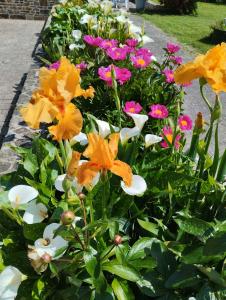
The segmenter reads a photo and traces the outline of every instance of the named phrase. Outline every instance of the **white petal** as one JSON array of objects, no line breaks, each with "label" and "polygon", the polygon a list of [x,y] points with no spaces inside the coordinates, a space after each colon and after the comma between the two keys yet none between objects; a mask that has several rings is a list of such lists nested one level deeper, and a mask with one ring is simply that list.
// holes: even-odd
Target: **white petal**
[{"label": "white petal", "polygon": [[157,58],[153,55],[151,55],[151,59],[152,61],[156,61],[157,63]]},{"label": "white petal", "polygon": [[[56,236],[51,242],[51,246],[52,246],[55,252],[54,256],[53,254],[53,259],[57,259],[63,256],[65,252],[67,247],[68,247],[68,241],[64,240],[61,236]],[[64,251],[62,251],[62,253],[56,256],[56,252],[61,249],[64,249]]]},{"label": "white petal", "polygon": [[55,187],[58,191],[63,192],[64,192],[63,183],[64,180],[66,176],[66,174],[61,174],[63,175],[60,175],[56,178],[55,183]]},{"label": "white petal", "polygon": [[144,44],[148,44],[146,43],[154,42],[154,40],[148,36],[147,35],[143,35],[142,38],[143,45]]},{"label": "white petal", "polygon": [[0,299],[3,300],[11,300],[15,299],[17,295],[17,291],[21,283],[23,274],[16,268],[12,266],[7,266],[0,274]]},{"label": "white petal", "polygon": [[45,239],[39,239],[35,241],[34,246],[37,253],[39,257],[41,257],[46,253],[50,255],[52,258],[55,254],[55,249],[56,248],[52,247],[51,243],[47,244],[49,245],[45,245],[46,242]]},{"label": "white petal", "polygon": [[73,145],[77,142],[81,144],[83,146],[88,144],[88,142],[87,135],[84,133],[80,132],[79,134],[73,137],[70,141],[71,145]]},{"label": "white petal", "polygon": [[70,50],[74,50],[76,48],[76,44],[70,44],[69,47]]},{"label": "white petal", "polygon": [[145,137],[145,146],[146,148],[151,146],[152,145],[160,142],[161,140],[162,142],[162,137],[156,135],[150,134],[146,134]]},{"label": "white petal", "polygon": [[60,226],[60,224],[58,223],[53,223],[51,224],[50,224],[47,226],[46,227],[43,234],[43,238],[46,239],[52,240],[54,237],[55,232]]},{"label": "white petal", "polygon": [[82,32],[79,30],[73,30],[72,33],[72,35],[76,41],[80,40],[82,35]]},{"label": "white petal", "polygon": [[120,139],[122,144],[126,143],[129,139],[140,134],[140,132],[139,128],[135,127],[133,128],[123,128],[120,132]]},{"label": "white petal", "polygon": [[[98,126],[99,135],[104,138],[110,134],[111,133],[111,129],[109,123],[98,119],[95,120]],[[111,126],[115,132],[118,132],[119,130],[119,128],[114,126]]]},{"label": "white petal", "polygon": [[36,203],[36,200],[34,200],[29,203],[23,216],[23,220],[28,224],[33,224],[42,222],[47,216],[47,212],[48,212],[47,208],[44,204],[40,203]]},{"label": "white petal", "polygon": [[148,116],[146,115],[138,114],[130,113],[126,113],[131,117],[132,117],[136,127],[138,127],[140,131],[142,130],[145,123],[148,119]]},{"label": "white petal", "polygon": [[125,193],[129,194],[130,195],[142,196],[145,191],[146,191],[147,187],[147,185],[145,181],[142,176],[137,175],[133,175],[132,178],[132,182],[131,186],[125,186],[127,185],[123,182],[125,181],[121,181],[121,186]]},{"label": "white petal", "polygon": [[10,201],[13,208],[15,208],[22,204],[25,204],[34,199],[38,196],[38,191],[32,187],[27,185],[17,185],[10,189],[8,195],[9,201]]}]

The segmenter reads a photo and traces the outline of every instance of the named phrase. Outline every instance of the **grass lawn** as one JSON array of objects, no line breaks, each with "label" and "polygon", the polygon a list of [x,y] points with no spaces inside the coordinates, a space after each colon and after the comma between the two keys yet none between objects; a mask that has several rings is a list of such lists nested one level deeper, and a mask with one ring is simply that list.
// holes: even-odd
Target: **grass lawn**
[{"label": "grass lawn", "polygon": [[176,37],[179,42],[189,45],[195,48],[200,52],[204,52],[213,46],[210,39],[208,37],[211,31],[210,26],[215,24],[217,20],[221,20],[226,17],[226,4],[217,4],[198,2],[198,16],[186,15],[171,15],[159,13],[147,12],[142,14],[145,20],[150,20],[154,24],[159,27],[164,31],[169,34]]}]

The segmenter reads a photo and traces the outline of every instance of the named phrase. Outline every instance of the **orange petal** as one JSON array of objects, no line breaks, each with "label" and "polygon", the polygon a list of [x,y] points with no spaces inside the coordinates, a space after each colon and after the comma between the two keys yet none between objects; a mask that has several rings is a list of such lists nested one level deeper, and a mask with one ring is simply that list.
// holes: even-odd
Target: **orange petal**
[{"label": "orange petal", "polygon": [[62,113],[58,113],[56,117],[58,121],[58,124],[49,127],[49,132],[54,136],[53,139],[59,141],[67,139],[69,139],[81,132],[83,121],[82,116],[79,110],[80,109],[77,109],[75,105],[71,103],[70,103],[65,107],[65,111]]},{"label": "orange petal", "polygon": [[55,117],[58,113],[58,109],[46,98],[41,98],[39,101],[34,104],[30,103],[20,109],[20,112],[24,120],[28,125],[30,127],[34,129],[38,129],[40,125],[40,123],[51,123],[54,119]]},{"label": "orange petal", "polygon": [[77,172],[78,183],[82,185],[86,185],[91,183],[93,179],[97,174],[100,170],[102,168],[96,164],[90,161],[85,163],[78,167]]},{"label": "orange petal", "polygon": [[176,69],[176,70],[174,73],[174,78],[176,83],[183,84],[190,82],[195,79],[199,77],[199,75],[197,72],[197,65],[192,62],[189,62],[189,63],[182,65]]},{"label": "orange petal", "polygon": [[109,170],[116,175],[121,177],[127,186],[130,186],[132,183],[132,171],[129,165],[126,163],[119,160],[115,160],[111,169]]},{"label": "orange petal", "polygon": [[67,171],[67,175],[70,176],[76,176],[77,168],[78,170],[78,165],[81,155],[82,154],[76,151],[73,151],[71,160],[68,167]]},{"label": "orange petal", "polygon": [[112,159],[116,159],[115,158],[117,155],[118,151],[118,147],[119,137],[120,139],[119,133],[114,133],[110,135],[109,138],[109,147],[112,154]]}]

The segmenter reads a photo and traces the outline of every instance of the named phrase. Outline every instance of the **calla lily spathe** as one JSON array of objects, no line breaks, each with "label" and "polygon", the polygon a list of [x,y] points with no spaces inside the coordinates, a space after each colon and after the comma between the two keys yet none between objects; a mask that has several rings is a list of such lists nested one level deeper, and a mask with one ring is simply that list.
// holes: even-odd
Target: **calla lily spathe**
[{"label": "calla lily spathe", "polygon": [[96,124],[97,123],[99,135],[103,138],[107,137],[111,132],[111,128],[116,132],[120,131],[119,130],[119,128],[115,126],[111,125],[110,127],[110,124],[108,122],[97,119],[95,119]]},{"label": "calla lily spathe", "polygon": [[41,203],[37,203],[35,199],[34,201],[29,202],[28,206],[27,207],[23,216],[23,220],[28,224],[33,224],[42,222],[46,217],[47,219],[48,213],[47,215],[48,210],[46,206],[45,205]]},{"label": "calla lily spathe", "polygon": [[140,132],[139,128],[135,127],[131,128],[123,128],[120,132],[120,139],[122,144],[124,144],[131,138],[139,135],[140,133]]},{"label": "calla lily spathe", "polygon": [[147,185],[145,180],[141,176],[137,175],[133,175],[132,178],[132,182],[130,186],[125,185],[125,184],[122,180],[121,182],[121,186],[125,193],[132,196],[142,196],[146,190],[147,189]]},{"label": "calla lily spathe", "polygon": [[82,33],[80,30],[73,30],[72,33],[73,38],[77,41],[79,41],[81,39]]},{"label": "calla lily spathe", "polygon": [[75,136],[70,140],[70,144],[73,145],[76,143],[80,143],[80,145],[84,146],[88,144],[88,142],[87,135],[84,133],[80,132],[79,134]]},{"label": "calla lily spathe", "polygon": [[145,137],[145,147],[147,148],[154,144],[158,143],[162,141],[162,137],[156,135],[150,134],[146,134]]},{"label": "calla lily spathe", "polygon": [[18,208],[20,205],[25,204],[36,198],[37,198],[38,194],[39,194],[37,190],[34,188],[30,186],[26,185],[17,185],[10,189],[8,194],[8,198],[13,208]]},{"label": "calla lily spathe", "polygon": [[127,112],[127,116],[128,115],[132,118],[134,122],[136,127],[140,130],[141,133],[142,130],[144,125],[148,119],[148,116],[147,115],[137,114]]},{"label": "calla lily spathe", "polygon": [[13,300],[16,298],[18,289],[23,279],[23,274],[16,268],[12,266],[7,266],[0,274],[0,300]]}]

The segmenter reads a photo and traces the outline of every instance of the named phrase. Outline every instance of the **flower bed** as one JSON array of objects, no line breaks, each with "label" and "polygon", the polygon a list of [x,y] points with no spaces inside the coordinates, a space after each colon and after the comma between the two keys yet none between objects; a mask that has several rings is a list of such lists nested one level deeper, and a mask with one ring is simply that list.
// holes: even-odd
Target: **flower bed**
[{"label": "flower bed", "polygon": [[[225,200],[226,151],[220,158],[218,146],[218,124],[221,113],[219,93],[226,90],[226,76],[225,72],[226,44],[218,45],[205,55],[200,55],[192,62],[181,66],[182,58],[178,56],[179,46],[171,43],[166,44],[164,61],[159,63],[152,52],[144,47],[144,42],[150,39],[125,16],[111,11],[111,2],[90,2],[81,6],[68,2],[56,7],[50,24],[43,36],[43,47],[47,56],[41,59],[47,64],[39,71],[39,87],[34,91],[28,104],[21,108],[21,114],[28,126],[36,130],[30,148],[14,147],[20,158],[20,163],[16,172],[1,177],[0,212],[0,263],[0,299],[133,299],[205,299],[216,297],[223,300],[225,296]],[[184,87],[200,77],[200,88],[204,102],[210,110],[211,118],[208,124],[198,111],[195,123],[182,110]],[[204,87],[208,83],[216,94],[215,104],[211,105],[204,95]],[[215,140],[215,152],[213,158],[207,153],[212,136]],[[187,132],[192,134],[191,143],[184,152]]]}]

